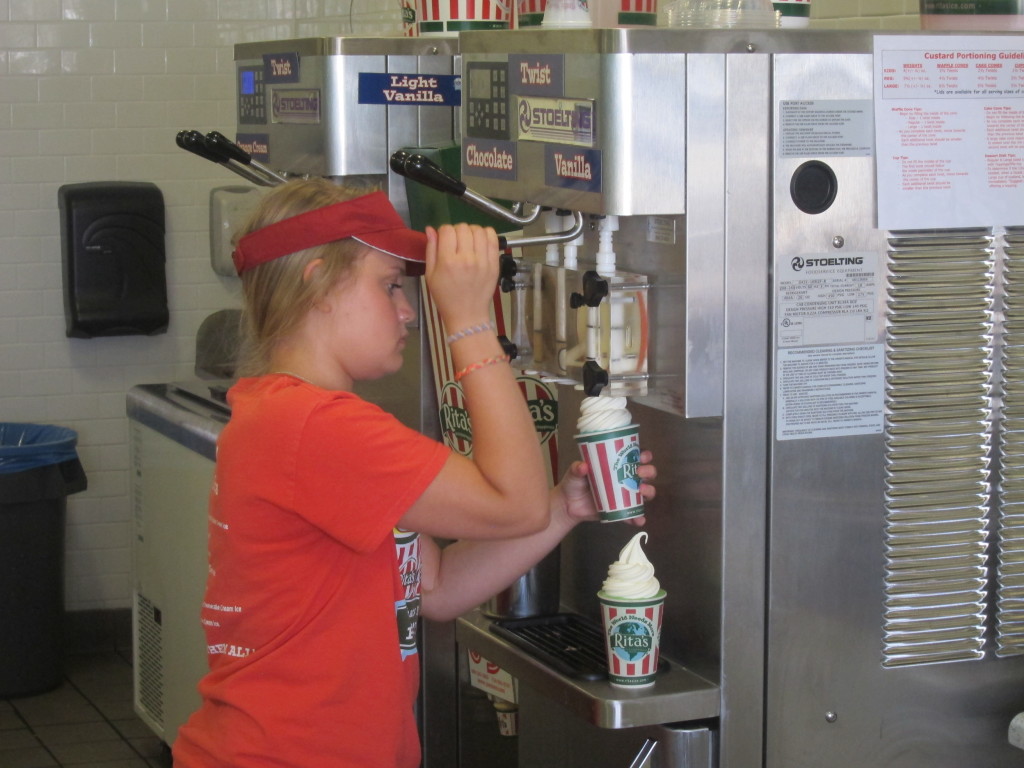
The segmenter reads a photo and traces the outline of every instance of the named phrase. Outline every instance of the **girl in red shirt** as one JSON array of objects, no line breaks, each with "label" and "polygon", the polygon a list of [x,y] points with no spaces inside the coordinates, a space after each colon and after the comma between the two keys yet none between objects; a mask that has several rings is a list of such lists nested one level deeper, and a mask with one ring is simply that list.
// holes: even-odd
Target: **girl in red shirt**
[{"label": "girl in red shirt", "polygon": [[[413,710],[419,677],[415,632],[417,618],[451,620],[502,590],[547,554],[579,522],[595,518],[583,463],[575,462],[557,486],[550,490],[534,425],[489,319],[498,266],[498,240],[494,230],[460,223],[421,233],[408,230],[383,193],[343,188],[322,179],[287,182],[268,193],[236,241],[235,264],[242,279],[246,338],[240,379],[228,393],[233,416],[220,435],[209,517],[210,567],[201,618],[207,635],[210,672],[200,683],[201,707],[179,731],[173,753],[177,768],[316,766],[414,768],[421,760]],[[352,393],[354,384],[397,372],[414,312],[402,290],[408,274],[423,274],[443,321],[473,427],[473,458],[458,455]],[[643,496],[653,498],[655,469],[645,452],[640,469]],[[456,542],[441,549],[434,537]]]}]

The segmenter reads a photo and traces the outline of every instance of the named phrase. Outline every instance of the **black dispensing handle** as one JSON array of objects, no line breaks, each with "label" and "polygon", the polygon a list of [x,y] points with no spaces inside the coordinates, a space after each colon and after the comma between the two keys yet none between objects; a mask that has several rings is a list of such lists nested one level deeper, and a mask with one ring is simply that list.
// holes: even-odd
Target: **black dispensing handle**
[{"label": "black dispensing handle", "polygon": [[394,172],[436,190],[459,197],[463,196],[467,188],[463,182],[447,173],[434,162],[419,154],[405,152],[400,150],[392,154],[389,164]]},{"label": "black dispensing handle", "polygon": [[515,360],[518,356],[518,346],[504,335],[499,335],[498,340],[505,354],[508,354],[510,360]]},{"label": "black dispensing handle", "polygon": [[582,372],[584,393],[588,396],[598,396],[603,388],[609,384],[610,378],[608,372],[601,367],[595,360],[589,360],[584,364]]},{"label": "black dispensing handle", "polygon": [[204,136],[198,130],[181,130],[176,136],[176,142],[178,146],[199,156],[214,162],[222,162],[222,158],[216,153],[210,150],[206,144]]},{"label": "black dispensing handle", "polygon": [[607,280],[601,277],[596,271],[587,270],[582,277],[583,293],[574,292],[570,294],[570,306],[575,309],[585,306],[590,307],[597,307],[610,291]]},{"label": "black dispensing handle", "polygon": [[205,139],[206,146],[211,151],[221,155],[225,159],[232,159],[248,166],[251,162],[251,156],[244,150],[221,133],[216,131],[212,131],[206,134]]}]

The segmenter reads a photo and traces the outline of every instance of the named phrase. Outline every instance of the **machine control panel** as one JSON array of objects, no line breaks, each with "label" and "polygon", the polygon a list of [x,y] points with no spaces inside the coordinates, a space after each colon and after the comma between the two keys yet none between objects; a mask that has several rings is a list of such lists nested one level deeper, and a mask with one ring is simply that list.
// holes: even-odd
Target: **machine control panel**
[{"label": "machine control panel", "polygon": [[467,66],[468,98],[465,98],[466,134],[471,137],[509,140],[510,136],[508,72],[506,63],[474,62]]},{"label": "machine control panel", "polygon": [[267,120],[264,75],[264,66],[243,66],[238,68],[238,124],[243,125],[265,125]]}]

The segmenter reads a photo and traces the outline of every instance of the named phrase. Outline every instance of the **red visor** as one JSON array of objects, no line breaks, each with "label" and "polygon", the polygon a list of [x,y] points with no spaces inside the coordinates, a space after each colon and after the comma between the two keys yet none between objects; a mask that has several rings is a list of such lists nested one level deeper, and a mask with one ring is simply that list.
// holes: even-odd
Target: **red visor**
[{"label": "red visor", "polygon": [[350,238],[406,261],[408,275],[421,275],[424,271],[426,236],[407,227],[384,193],[379,191],[346,201],[333,204],[274,223],[244,236],[238,241],[232,256],[238,274],[271,260],[319,245]]}]

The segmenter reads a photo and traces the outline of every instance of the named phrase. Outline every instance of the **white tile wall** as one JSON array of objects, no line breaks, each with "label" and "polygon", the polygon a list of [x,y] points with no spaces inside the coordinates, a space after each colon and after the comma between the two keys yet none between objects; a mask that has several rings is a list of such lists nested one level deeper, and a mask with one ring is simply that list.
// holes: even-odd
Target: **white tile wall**
[{"label": "white tile wall", "polygon": [[[176,148],[173,136],[183,127],[234,133],[233,44],[238,41],[296,37],[309,34],[393,34],[399,31],[398,3],[375,0],[0,0],[0,420],[62,424],[78,431],[80,456],[89,479],[89,490],[69,497],[66,550],[67,606],[72,610],[127,607],[130,603],[130,507],[125,393],[133,384],[187,378],[193,371],[195,330],[208,313],[238,304],[236,280],[217,277],[208,266],[207,198],[211,187],[241,183],[237,177]],[[57,190],[64,183],[112,180],[150,181],[162,190],[166,207],[170,327],[166,335],[67,339],[64,330]]]},{"label": "white tile wall", "polygon": [[[193,369],[195,329],[210,312],[238,304],[236,281],[215,276],[208,266],[207,198],[210,188],[238,182],[234,176],[177,149],[172,139],[181,127],[234,133],[233,46],[235,42],[331,34],[394,34],[399,28],[398,3],[375,0],[0,0],[0,420],[63,424],[79,431],[79,452],[89,478],[89,490],[69,497],[67,537],[68,609],[126,608],[130,603],[130,517],[125,393],[133,384],[189,378]],[[64,183],[112,180],[153,181],[163,192],[166,206],[170,327],[166,335],[68,340],[64,334],[57,190]],[[916,0],[813,0],[812,13],[815,27],[917,28]]]}]

